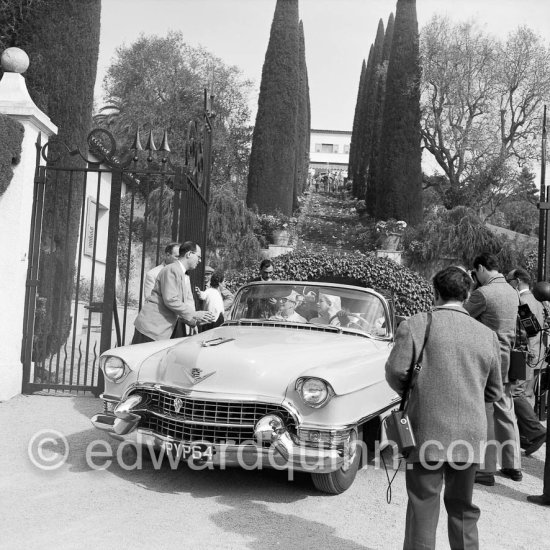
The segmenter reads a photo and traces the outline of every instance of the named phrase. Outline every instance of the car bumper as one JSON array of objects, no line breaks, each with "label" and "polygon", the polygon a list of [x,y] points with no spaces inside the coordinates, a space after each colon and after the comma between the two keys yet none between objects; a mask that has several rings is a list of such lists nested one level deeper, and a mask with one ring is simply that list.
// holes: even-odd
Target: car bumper
[{"label": "car bumper", "polygon": [[[260,469],[265,468],[284,469],[314,473],[329,473],[340,469],[345,462],[343,449],[315,448],[298,443],[294,436],[284,429],[274,433],[269,444],[260,444],[252,441],[248,444],[235,445],[227,444],[212,444],[205,442],[181,442],[139,427],[139,415],[127,413],[124,418],[102,413],[94,416],[91,420],[95,427],[108,433],[114,438],[121,441],[130,441],[134,443],[139,452],[147,452],[158,461],[160,452],[162,456],[169,453],[182,457],[191,466],[241,467],[247,469]],[[211,447],[212,453],[209,457],[193,458],[194,449],[204,449],[205,446]],[[181,451],[185,445],[185,452]]]}]

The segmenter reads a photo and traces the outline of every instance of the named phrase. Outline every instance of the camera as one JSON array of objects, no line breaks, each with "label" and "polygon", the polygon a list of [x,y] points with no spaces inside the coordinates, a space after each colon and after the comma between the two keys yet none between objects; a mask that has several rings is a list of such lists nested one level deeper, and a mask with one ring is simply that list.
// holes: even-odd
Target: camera
[{"label": "camera", "polygon": [[475,270],[471,270],[470,272],[469,270],[469,274],[471,278],[476,286],[479,286],[479,282],[477,278],[477,275]]},{"label": "camera", "polygon": [[521,325],[528,337],[532,337],[537,335],[542,329],[538,320],[534,314],[531,311],[528,304],[521,304],[518,308],[519,321]]}]

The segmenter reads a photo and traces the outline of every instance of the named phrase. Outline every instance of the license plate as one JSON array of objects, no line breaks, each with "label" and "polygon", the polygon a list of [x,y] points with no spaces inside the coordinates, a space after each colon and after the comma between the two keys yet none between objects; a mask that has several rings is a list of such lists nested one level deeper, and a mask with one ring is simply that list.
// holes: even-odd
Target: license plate
[{"label": "license plate", "polygon": [[172,453],[179,458],[185,460],[189,459],[202,462],[211,461],[215,451],[213,445],[206,443],[197,443],[173,442],[165,441],[162,445],[165,450]]}]

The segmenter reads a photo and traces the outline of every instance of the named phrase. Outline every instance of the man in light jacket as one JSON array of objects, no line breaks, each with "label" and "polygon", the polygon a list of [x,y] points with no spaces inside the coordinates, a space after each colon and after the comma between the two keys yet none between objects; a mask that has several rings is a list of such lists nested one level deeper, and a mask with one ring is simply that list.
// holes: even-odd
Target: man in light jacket
[{"label": "man in light jacket", "polygon": [[131,344],[137,344],[152,341],[170,339],[178,318],[182,319],[185,324],[190,327],[214,321],[213,315],[207,311],[196,311],[189,279],[187,273],[197,267],[201,260],[201,249],[196,243],[188,241],[180,246],[179,257],[177,261],[165,267],[158,276],[151,295],[140,311],[135,321],[135,333]]},{"label": "man in light jacket", "polygon": [[[487,432],[485,402],[494,402],[500,398],[502,391],[499,342],[495,333],[472,319],[462,305],[468,297],[471,281],[467,272],[457,267],[449,267],[435,274],[433,281],[435,301],[430,332],[423,353],[422,368],[409,398],[408,414],[418,447],[407,457],[406,482],[408,497],[404,550],[435,549],[435,543],[442,484],[445,479],[444,501],[448,516],[448,534],[451,549],[478,550],[477,522],[480,514],[479,508],[472,503],[475,474],[483,455]],[[402,322],[397,330],[395,344],[386,363],[386,379],[391,387],[402,396],[407,387],[412,363],[417,360],[426,332],[428,313],[420,313]]]}]

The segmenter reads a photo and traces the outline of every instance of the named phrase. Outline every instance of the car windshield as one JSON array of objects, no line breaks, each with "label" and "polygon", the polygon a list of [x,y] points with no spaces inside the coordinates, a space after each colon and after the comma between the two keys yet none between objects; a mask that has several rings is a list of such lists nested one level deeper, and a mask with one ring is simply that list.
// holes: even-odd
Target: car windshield
[{"label": "car windshield", "polygon": [[241,289],[235,298],[235,302],[228,321],[278,321],[338,327],[362,332],[373,336],[388,337],[390,324],[382,301],[379,296],[366,290],[362,291],[344,287],[315,285],[295,285],[271,283],[249,285]]}]

